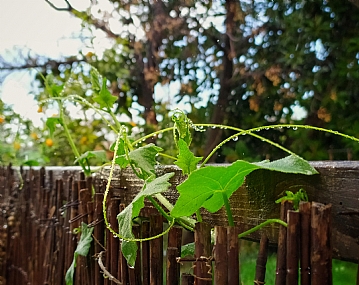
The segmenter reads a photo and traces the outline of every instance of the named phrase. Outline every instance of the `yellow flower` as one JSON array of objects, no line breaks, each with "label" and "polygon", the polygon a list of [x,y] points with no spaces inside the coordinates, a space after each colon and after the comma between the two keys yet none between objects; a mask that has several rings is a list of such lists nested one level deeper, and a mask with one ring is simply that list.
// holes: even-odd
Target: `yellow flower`
[{"label": "yellow flower", "polygon": [[37,133],[34,132],[30,134],[30,135],[32,139],[37,140],[39,138],[37,134]]},{"label": "yellow flower", "polygon": [[91,58],[94,54],[94,53],[90,51],[91,52],[89,52],[84,56],[87,58]]},{"label": "yellow flower", "polygon": [[47,138],[49,139],[46,139],[45,143],[48,147],[52,147],[54,143],[52,139],[51,138]]},{"label": "yellow flower", "polygon": [[21,147],[21,146],[19,142],[14,142],[13,145],[14,148],[17,152]]},{"label": "yellow flower", "polygon": [[88,139],[86,136],[82,136],[84,137],[81,137],[80,142],[81,145],[85,145]]},{"label": "yellow flower", "polygon": [[4,123],[5,119],[6,118],[2,115],[0,115],[0,124]]},{"label": "yellow flower", "polygon": [[43,112],[43,108],[40,104],[37,111],[38,113],[42,113]]},{"label": "yellow flower", "polygon": [[138,125],[134,122],[132,120],[129,124],[133,127],[137,126]]}]

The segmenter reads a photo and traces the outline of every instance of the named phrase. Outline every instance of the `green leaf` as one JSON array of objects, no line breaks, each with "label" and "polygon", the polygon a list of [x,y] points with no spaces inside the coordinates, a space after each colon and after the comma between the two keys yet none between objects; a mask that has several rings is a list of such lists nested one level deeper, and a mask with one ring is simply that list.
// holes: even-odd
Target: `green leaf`
[{"label": "green leaf", "polygon": [[92,89],[97,93],[100,92],[101,88],[101,76],[97,69],[96,70],[93,66],[90,71],[90,76],[92,85]]},{"label": "green leaf", "polygon": [[193,242],[182,246],[181,249],[181,258],[183,258],[187,256],[194,256],[195,250],[195,243]]},{"label": "green leaf", "polygon": [[52,74],[50,74],[46,76],[45,81],[45,87],[47,92],[49,93],[50,97],[58,97],[61,93],[64,87],[64,85],[58,85],[54,82],[54,78]]},{"label": "green leaf", "polygon": [[266,161],[259,162],[257,163],[252,163],[254,164],[261,167],[262,168],[281,172],[286,173],[302,174],[309,175],[318,174],[317,170],[308,163],[307,161],[300,157],[296,155],[291,155],[286,157],[272,162]]},{"label": "green leaf", "polygon": [[[126,153],[125,149],[126,145],[124,140],[121,138],[119,142],[117,153],[113,154],[116,156],[115,163],[121,167],[122,169],[126,168],[129,163],[129,162],[125,154]],[[110,148],[111,151],[114,151],[115,145],[115,143],[113,143]]]},{"label": "green leaf", "polygon": [[179,139],[178,143],[179,153],[177,161],[173,162],[182,169],[183,174],[189,174],[193,171],[196,170],[198,162],[203,158],[201,157],[197,157],[190,151],[188,146],[186,142],[182,139]]},{"label": "green leaf", "polygon": [[73,259],[72,263],[66,273],[65,278],[66,285],[73,285],[73,278],[76,266],[76,262],[77,258],[78,255],[85,256],[87,256],[88,253],[91,245],[92,239],[92,233],[94,229],[93,227],[88,227],[88,225],[87,224],[82,222],[81,225],[81,235],[76,250],[75,250]]},{"label": "green leaf", "polygon": [[319,173],[303,159],[295,155],[292,155],[279,160],[271,162],[265,161],[266,162],[252,163],[238,160],[229,166],[209,166],[194,171],[189,175],[188,179],[178,186],[177,189],[180,195],[171,213],[173,217],[189,216],[196,212],[199,208],[203,207],[212,212],[218,211],[224,204],[222,193],[224,192],[228,198],[243,184],[245,176],[259,168],[290,173],[303,174],[308,175]]},{"label": "green leaf", "polygon": [[186,143],[189,146],[192,140],[191,136],[190,127],[192,124],[191,120],[187,118],[186,114],[181,110],[177,109],[173,112],[172,118],[173,123],[174,121],[174,135],[176,143],[179,139],[183,139]]},{"label": "green leaf", "polygon": [[36,160],[28,160],[24,162],[23,165],[30,166],[38,166],[41,164]]},{"label": "green leaf", "polygon": [[106,79],[104,78],[103,80],[102,87],[98,95],[94,96],[93,99],[96,102],[100,105],[100,108],[111,108],[118,98],[117,97],[112,95],[108,90],[106,84]]},{"label": "green leaf", "polygon": [[129,157],[131,161],[134,165],[140,169],[140,174],[141,178],[145,180],[152,176],[154,176],[155,172],[154,166],[156,165],[156,156],[161,150],[162,152],[162,148],[158,147],[153,144],[149,144],[129,152]]},{"label": "green leaf", "polygon": [[95,158],[99,159],[102,162],[106,162],[108,161],[106,156],[106,152],[103,150],[99,150],[97,151],[88,151],[83,154],[74,161],[74,163],[76,163],[80,161],[82,161],[86,159]]},{"label": "green leaf", "polygon": [[229,166],[209,166],[194,171],[189,175],[188,179],[178,186],[177,189],[180,195],[171,213],[173,217],[189,216],[196,212],[201,206],[212,212],[217,212],[224,204],[222,192],[225,192],[228,198],[244,183],[244,177],[254,170],[259,168],[259,167],[245,161],[237,161]]},{"label": "green leaf", "polygon": [[123,240],[121,244],[121,251],[126,260],[128,265],[133,268],[135,265],[136,258],[137,256],[137,251],[138,249],[137,242],[133,241],[129,241]]},{"label": "green leaf", "polygon": [[55,133],[56,126],[57,124],[61,124],[61,119],[58,117],[50,117],[48,118],[47,118],[46,122],[46,126],[48,127],[50,132],[50,136],[53,136],[54,131]]},{"label": "green leaf", "polygon": [[[119,213],[117,217],[119,225],[119,233],[122,237],[130,239],[134,238],[132,231],[132,222],[133,218],[137,217],[144,206],[144,201],[145,197],[160,193],[167,191],[168,187],[171,185],[168,181],[175,173],[168,173],[159,177],[148,183],[145,183],[142,191],[138,193],[132,201],[123,211]],[[135,248],[133,244],[126,245],[127,253],[129,260],[124,253],[124,255],[130,266],[134,266],[134,261],[132,264],[134,253],[130,250]],[[136,252],[137,250],[137,244],[136,246]]]}]

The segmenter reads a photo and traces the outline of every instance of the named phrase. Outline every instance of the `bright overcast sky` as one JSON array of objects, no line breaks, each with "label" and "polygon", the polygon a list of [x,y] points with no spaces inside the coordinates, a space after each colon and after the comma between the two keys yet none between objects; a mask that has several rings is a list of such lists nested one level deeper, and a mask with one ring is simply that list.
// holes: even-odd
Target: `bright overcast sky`
[{"label": "bright overcast sky", "polygon": [[[66,12],[56,11],[43,0],[0,0],[0,55],[8,59],[14,56],[16,50],[23,48],[26,50],[31,50],[36,54],[56,59],[62,56],[77,55],[80,50],[87,52],[83,42],[79,38],[81,31],[81,21],[72,16]],[[14,72],[8,76],[0,87],[0,97],[4,102],[13,106],[14,111],[24,116],[32,119],[36,125],[41,125],[40,116],[42,115],[37,113],[37,105],[30,93],[32,89],[31,82],[33,78],[28,70],[19,72]],[[93,42],[96,53],[103,51],[104,45],[109,42],[104,39],[105,35],[100,31],[95,32],[97,39]],[[179,88],[177,82],[168,89],[156,88],[156,96],[158,100],[162,98],[167,94],[168,97]],[[90,3],[89,0],[71,0],[71,4],[77,9],[82,10],[86,9]],[[52,3],[58,7],[64,7],[65,2],[62,0],[53,0]],[[100,6],[106,9],[108,5],[108,1],[102,1]]]},{"label": "bright overcast sky", "polygon": [[[7,59],[11,59],[16,50],[23,48],[27,50],[32,50],[34,53],[52,58],[58,58],[62,55],[76,55],[83,46],[78,37],[81,27],[81,21],[71,16],[69,13],[56,11],[52,8],[43,0],[0,0],[0,54]],[[12,104],[15,111],[27,117],[30,117],[36,120],[41,115],[36,115],[37,106],[29,93],[31,90],[31,76],[29,72],[15,72],[8,76],[0,87],[0,97],[5,103]],[[53,2],[59,5],[64,3],[62,0],[56,0]],[[76,1],[88,4],[86,0]]]}]

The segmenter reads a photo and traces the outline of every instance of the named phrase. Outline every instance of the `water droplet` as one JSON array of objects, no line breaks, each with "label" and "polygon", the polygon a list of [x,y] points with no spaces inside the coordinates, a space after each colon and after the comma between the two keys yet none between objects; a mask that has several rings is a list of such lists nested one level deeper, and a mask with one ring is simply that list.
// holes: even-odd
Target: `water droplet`
[{"label": "water droplet", "polygon": [[217,127],[215,126],[211,126],[212,129],[215,129]]},{"label": "water droplet", "polygon": [[244,132],[240,135],[246,135],[246,133]]},{"label": "water droplet", "polygon": [[297,130],[298,128],[297,127],[293,127],[293,130]]},{"label": "water droplet", "polygon": [[231,139],[234,141],[238,141],[238,136],[236,136]]},{"label": "water droplet", "polygon": [[269,130],[271,128],[266,127],[265,130]]}]

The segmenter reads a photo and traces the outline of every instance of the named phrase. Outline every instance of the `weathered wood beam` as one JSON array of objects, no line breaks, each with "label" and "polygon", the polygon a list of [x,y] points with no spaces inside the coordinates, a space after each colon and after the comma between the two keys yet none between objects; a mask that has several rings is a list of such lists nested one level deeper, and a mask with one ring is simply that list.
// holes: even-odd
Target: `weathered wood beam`
[{"label": "weathered wood beam", "polygon": [[[294,192],[302,188],[308,193],[309,200],[327,204],[332,203],[332,208],[334,257],[350,261],[357,261],[359,254],[358,236],[359,230],[359,162],[351,161],[329,161],[327,162],[310,162],[320,174],[312,176],[288,174],[264,170],[256,170],[248,176],[244,185],[231,196],[231,204],[235,221],[242,226],[243,230],[249,229],[270,218],[278,218],[280,206],[274,202],[285,190]],[[117,171],[115,178],[111,184],[111,189],[129,203],[143,185],[128,169],[121,171]],[[170,201],[174,202],[178,196],[174,187],[185,179],[178,168],[171,166],[158,168],[158,173],[173,172],[177,173],[172,179],[173,187],[165,194]],[[203,211],[203,220],[213,225],[227,225],[227,219],[224,211],[212,214]],[[278,237],[278,225],[272,225],[263,229],[272,244],[276,244]],[[250,239],[259,241],[261,236],[259,231],[249,236]],[[107,179],[108,169],[98,174],[96,178]]]}]

